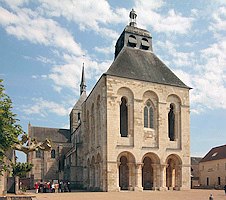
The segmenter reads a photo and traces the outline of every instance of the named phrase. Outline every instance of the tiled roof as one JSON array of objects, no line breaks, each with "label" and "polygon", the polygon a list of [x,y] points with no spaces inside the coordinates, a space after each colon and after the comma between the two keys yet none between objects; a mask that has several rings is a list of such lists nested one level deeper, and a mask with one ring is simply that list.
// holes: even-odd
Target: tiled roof
[{"label": "tiled roof", "polygon": [[110,67],[105,74],[110,75],[127,78],[151,82],[181,87],[190,89],[184,83],[153,53],[151,51],[147,51],[139,49],[128,47],[123,47],[123,48]]},{"label": "tiled roof", "polygon": [[200,161],[202,158],[200,157],[191,157],[191,165],[197,165]]},{"label": "tiled roof", "polygon": [[226,159],[226,145],[222,145],[222,146],[215,147],[210,150],[204,157],[200,162],[212,161],[213,160]]},{"label": "tiled roof", "polygon": [[70,130],[68,129],[49,128],[45,127],[37,127],[31,126],[30,129],[30,134],[32,138],[36,138],[39,141],[43,141],[47,138],[49,139],[53,142],[64,143],[70,142]]}]

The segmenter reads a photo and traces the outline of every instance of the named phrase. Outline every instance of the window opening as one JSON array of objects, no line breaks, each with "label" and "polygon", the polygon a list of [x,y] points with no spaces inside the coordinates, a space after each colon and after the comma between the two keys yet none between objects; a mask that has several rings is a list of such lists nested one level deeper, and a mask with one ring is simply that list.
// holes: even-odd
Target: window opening
[{"label": "window opening", "polygon": [[55,158],[55,150],[53,148],[51,151],[51,158]]},{"label": "window opening", "polygon": [[141,43],[141,49],[148,50],[150,46],[150,45],[147,39],[146,38],[142,38]]},{"label": "window opening", "polygon": [[154,128],[154,110],[152,106],[151,107],[151,102],[149,101],[148,100],[144,108],[144,127],[147,128]]},{"label": "window opening", "polygon": [[175,119],[174,108],[173,104],[170,104],[170,110],[168,114],[168,135],[170,139],[170,141],[174,141],[175,139]]},{"label": "window opening", "polygon": [[132,47],[136,47],[137,43],[136,37],[132,35],[130,35],[128,41],[128,46]]},{"label": "window opening", "polygon": [[121,99],[120,110],[120,131],[121,137],[127,137],[128,135],[128,110],[126,98],[122,97]]}]

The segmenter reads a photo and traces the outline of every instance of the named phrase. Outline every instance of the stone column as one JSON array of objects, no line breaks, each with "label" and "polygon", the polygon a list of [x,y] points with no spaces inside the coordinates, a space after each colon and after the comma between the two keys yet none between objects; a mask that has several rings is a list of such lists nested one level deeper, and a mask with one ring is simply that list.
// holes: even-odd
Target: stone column
[{"label": "stone column", "polygon": [[153,169],[153,186],[152,190],[157,190],[155,189],[159,188],[159,178],[160,180],[158,173],[157,175],[158,169],[158,168],[157,164],[151,164],[151,165]]},{"label": "stone column", "polygon": [[161,166],[160,164],[160,190],[167,190],[166,183],[166,169],[167,165],[166,164],[162,164]]},{"label": "stone column", "polygon": [[182,166],[180,165],[176,166],[175,167],[175,185],[174,189],[176,190],[180,190],[181,186],[181,183],[182,179],[181,181],[182,175]]},{"label": "stone column", "polygon": [[119,173],[119,169],[121,162],[117,162],[117,164],[116,162],[117,166],[116,173],[117,171],[116,175],[116,179],[117,183],[116,182],[117,189],[118,187],[120,191],[119,182],[119,175],[120,177]]},{"label": "stone column", "polygon": [[98,180],[99,177],[98,172],[99,169],[98,168],[98,163],[95,163],[94,166],[95,166],[94,169],[95,178],[94,185],[95,190],[97,190],[98,186],[99,188],[98,183],[99,185]]},{"label": "stone column", "polygon": [[128,190],[131,191],[134,189],[134,186],[132,182],[133,174],[134,176],[133,169],[134,163],[128,163],[129,173],[129,183]]},{"label": "stone column", "polygon": [[142,169],[143,163],[140,163],[136,164],[136,180],[135,191],[143,191],[142,182]]}]

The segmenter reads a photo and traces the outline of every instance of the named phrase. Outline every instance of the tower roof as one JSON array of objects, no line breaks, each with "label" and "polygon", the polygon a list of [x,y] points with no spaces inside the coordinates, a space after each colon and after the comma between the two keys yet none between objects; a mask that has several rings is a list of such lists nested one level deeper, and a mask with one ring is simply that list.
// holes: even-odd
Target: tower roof
[{"label": "tower roof", "polygon": [[80,94],[81,96],[83,92],[86,92],[86,86],[85,79],[84,68],[84,64],[83,62],[82,73],[82,74],[80,86]]},{"label": "tower roof", "polygon": [[190,89],[161,61],[153,52],[124,46],[110,67],[105,74],[115,76],[132,79],[140,80],[150,82],[163,84],[181,87]]},{"label": "tower roof", "polygon": [[126,26],[116,43],[115,50],[115,59],[110,67],[105,74],[110,75],[127,78],[163,84],[181,87],[191,89],[183,83],[159,58],[153,53],[152,44],[152,38],[150,33],[146,30],[136,27],[136,19],[137,15],[133,9],[130,13],[130,24]]}]

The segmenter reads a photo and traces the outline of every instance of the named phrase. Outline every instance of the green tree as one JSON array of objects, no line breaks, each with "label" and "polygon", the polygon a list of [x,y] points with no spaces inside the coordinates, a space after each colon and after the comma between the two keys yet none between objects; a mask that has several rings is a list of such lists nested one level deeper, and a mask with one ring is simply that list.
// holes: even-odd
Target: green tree
[{"label": "green tree", "polygon": [[15,165],[14,161],[10,162],[9,158],[7,158],[7,152],[10,150],[16,150],[21,151],[27,154],[30,152],[38,150],[49,151],[51,150],[51,144],[50,140],[47,139],[44,141],[39,142],[35,139],[29,138],[29,136],[23,131],[21,126],[17,123],[20,121],[16,118],[16,113],[15,115],[12,111],[12,102],[10,98],[5,92],[2,79],[0,79],[0,173],[4,170],[11,168],[9,167],[13,167],[16,169],[21,169],[22,171],[26,170],[25,171],[29,168],[31,170],[32,165],[28,163],[27,162],[25,167],[25,165],[19,164]]},{"label": "green tree", "polygon": [[27,163],[23,163],[17,162],[19,163],[16,163],[12,165],[13,171],[13,176],[19,176],[21,178],[26,177],[27,172],[31,171],[31,170],[33,166],[33,164]]},{"label": "green tree", "polygon": [[20,134],[21,135],[25,134],[21,127],[18,123],[19,120],[16,117],[16,113],[15,115],[12,111],[12,102],[10,98],[5,92],[2,79],[0,79],[0,161],[1,169],[3,169],[5,165],[6,152],[11,149],[15,144],[19,144],[20,142],[18,138]]}]

